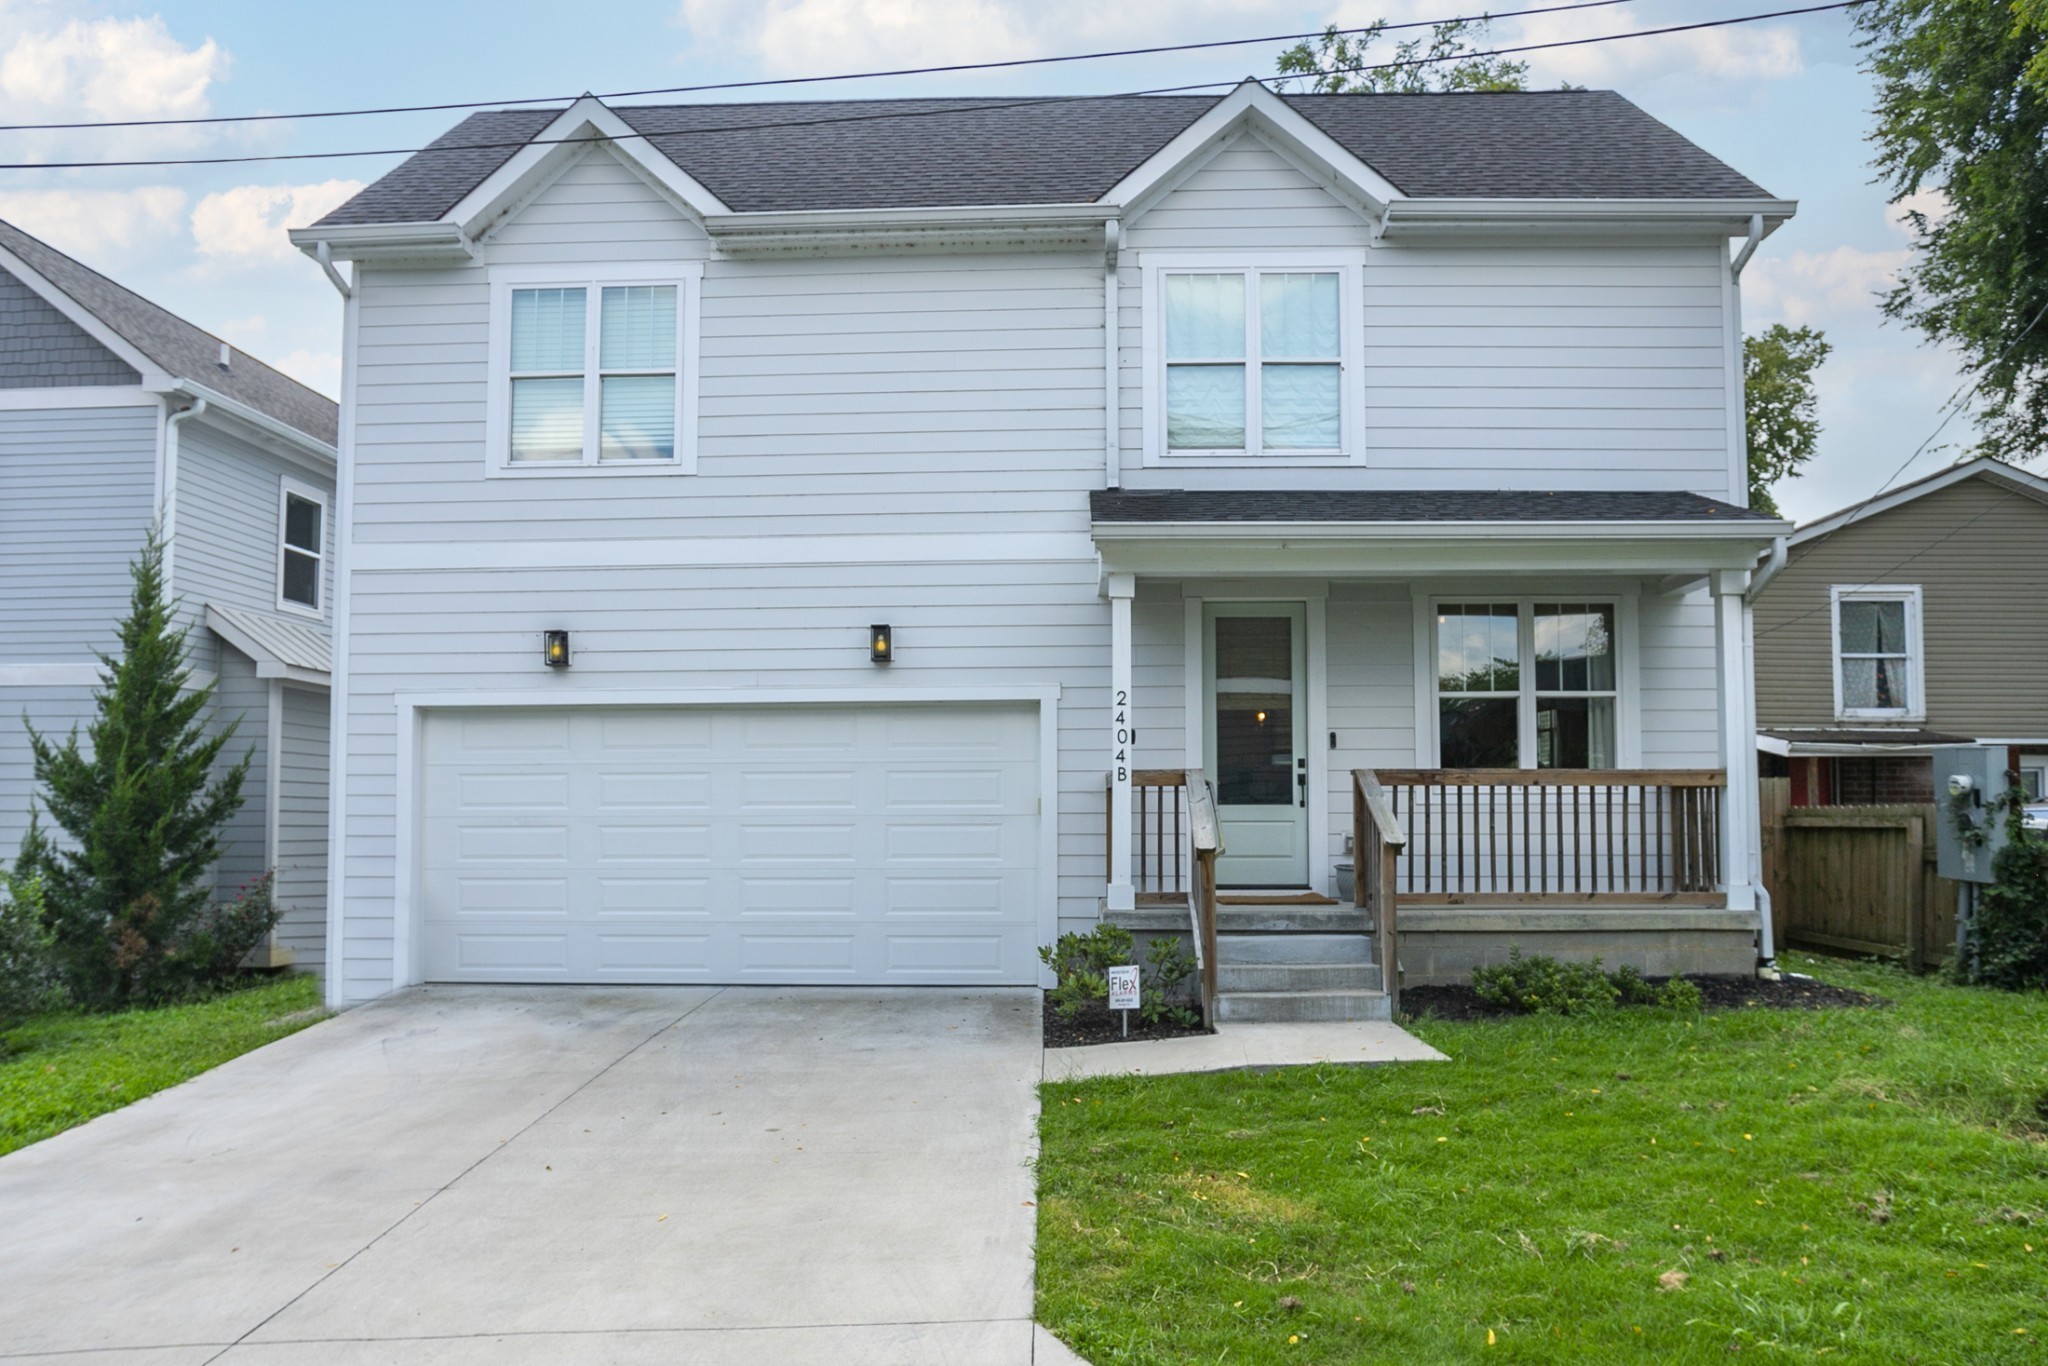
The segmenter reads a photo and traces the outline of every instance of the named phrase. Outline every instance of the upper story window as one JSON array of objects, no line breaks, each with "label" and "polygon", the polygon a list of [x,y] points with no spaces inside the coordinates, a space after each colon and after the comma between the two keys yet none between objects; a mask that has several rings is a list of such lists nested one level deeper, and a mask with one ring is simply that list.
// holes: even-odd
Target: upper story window
[{"label": "upper story window", "polygon": [[1357,324],[1350,270],[1338,266],[1278,265],[1253,267],[1159,266],[1152,272],[1157,321],[1149,333],[1153,341],[1152,411],[1153,452],[1171,461],[1278,459],[1311,462],[1341,460],[1355,453],[1357,420],[1350,338]]},{"label": "upper story window", "polygon": [[693,467],[694,388],[689,344],[694,280],[635,278],[567,280],[524,277],[526,271],[494,276],[494,371],[490,439],[492,472],[510,474],[578,472],[679,472]]},{"label": "upper story window", "polygon": [[1443,768],[1535,768],[1596,769],[1616,767],[1617,709],[1620,693],[1617,665],[1616,604],[1609,602],[1442,602],[1435,609],[1438,763]]},{"label": "upper story window", "polygon": [[322,598],[327,496],[321,491],[288,479],[281,482],[278,563],[278,606],[283,609],[318,614],[325,610]]},{"label": "upper story window", "polygon": [[1832,589],[1836,716],[1841,719],[1918,719],[1924,717],[1920,589],[1916,586],[1836,586]]}]

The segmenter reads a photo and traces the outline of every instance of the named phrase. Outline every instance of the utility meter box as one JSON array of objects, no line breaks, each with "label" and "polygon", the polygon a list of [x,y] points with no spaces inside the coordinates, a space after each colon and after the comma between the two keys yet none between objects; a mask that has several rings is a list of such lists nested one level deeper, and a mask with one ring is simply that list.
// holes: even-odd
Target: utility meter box
[{"label": "utility meter box", "polygon": [[2007,793],[2011,784],[2006,768],[2007,750],[2002,746],[1961,745],[1936,747],[1933,754],[1933,778],[1938,869],[1941,876],[1958,882],[1989,883],[1995,879],[1992,870],[1995,857],[2007,841],[2006,812],[1992,805]]}]

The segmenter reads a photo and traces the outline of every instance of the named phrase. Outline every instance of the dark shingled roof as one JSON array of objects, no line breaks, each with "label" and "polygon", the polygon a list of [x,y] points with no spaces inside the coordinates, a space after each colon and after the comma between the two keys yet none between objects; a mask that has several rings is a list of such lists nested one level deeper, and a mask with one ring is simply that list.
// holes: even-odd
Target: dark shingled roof
[{"label": "dark shingled roof", "polygon": [[1683,492],[1410,490],[1256,490],[1243,491],[1111,490],[1091,493],[1091,517],[1096,524],[1238,523],[1547,522],[1563,521],[1768,522],[1776,519],[1762,513]]},{"label": "dark shingled roof", "polygon": [[334,402],[240,350],[231,352],[231,368],[224,373],[219,367],[221,339],[180,318],[6,222],[0,220],[0,245],[101,321],[170,376],[201,385],[331,446],[336,442],[338,408]]},{"label": "dark shingled roof", "polygon": [[[1081,99],[919,99],[621,107],[620,117],[735,212],[1095,202],[1222,98],[1218,96],[1119,96]],[[1552,91],[1405,95],[1295,95],[1286,103],[1412,197],[1670,198],[1769,198],[1766,191],[1612,91]],[[553,119],[558,111],[520,110],[476,113],[320,221],[323,226],[433,221],[453,207]]]},{"label": "dark shingled roof", "polygon": [[1772,727],[1762,729],[1761,734],[1777,740],[1793,744],[1831,746],[1872,746],[1881,747],[1957,745],[1976,743],[1973,738],[1919,728],[1785,728]]}]

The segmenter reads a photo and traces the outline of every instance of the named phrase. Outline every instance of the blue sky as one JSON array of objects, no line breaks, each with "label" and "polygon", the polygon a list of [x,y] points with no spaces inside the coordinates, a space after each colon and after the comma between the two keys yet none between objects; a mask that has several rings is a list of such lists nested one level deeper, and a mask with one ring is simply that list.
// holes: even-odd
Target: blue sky
[{"label": "blue sky", "polygon": [[[1469,13],[1450,0],[1371,0],[1333,5],[1211,0],[1106,6],[1095,0],[606,0],[569,23],[560,3],[356,0],[345,8],[235,0],[140,5],[70,0],[0,0],[0,123],[266,112],[573,94],[994,59],[1272,34]],[[1858,68],[1849,20],[1836,13],[1530,55],[1533,83],[1613,87],[1778,194],[1801,201],[1800,215],[1765,244],[1745,276],[1745,322],[1752,331],[1779,320],[1822,326],[1837,349],[1821,375],[1822,445],[1807,475],[1780,488],[1784,509],[1808,519],[1873,492],[1932,430],[1961,377],[1953,359],[1881,320],[1873,296],[1908,259],[1908,239],[1868,168],[1869,80]],[[309,221],[399,159],[361,156],[332,161],[0,174],[0,214],[252,352],[333,393],[339,369],[339,304],[316,266],[288,250],[281,228]],[[0,162],[416,147],[460,118],[454,113],[290,122],[219,129],[0,134]],[[1114,92],[1270,73],[1279,44],[961,76],[812,85],[796,96]],[[1635,0],[1609,8],[1496,22],[1497,45],[1619,32],[1778,9],[1762,0]],[[1936,469],[1970,439],[1960,419],[1901,479]],[[770,89],[740,98],[793,98]]]}]

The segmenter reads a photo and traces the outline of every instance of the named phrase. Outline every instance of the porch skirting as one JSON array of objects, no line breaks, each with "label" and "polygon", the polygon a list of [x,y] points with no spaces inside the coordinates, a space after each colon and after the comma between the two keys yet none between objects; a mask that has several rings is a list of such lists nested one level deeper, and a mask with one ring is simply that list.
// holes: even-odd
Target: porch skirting
[{"label": "porch skirting", "polygon": [[1401,967],[1404,986],[1468,984],[1474,968],[1505,961],[1515,946],[1526,955],[1544,954],[1563,961],[1586,962],[1598,956],[1608,970],[1628,965],[1649,976],[1692,974],[1751,976],[1756,970],[1760,916],[1756,910],[1673,906],[1616,907],[1552,906],[1518,907],[1402,906],[1399,911]]}]

